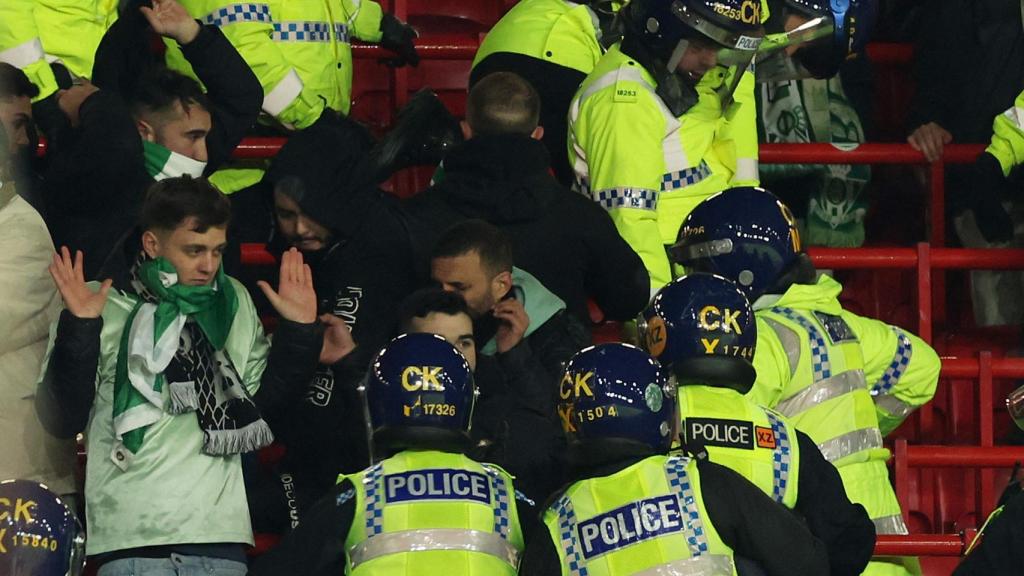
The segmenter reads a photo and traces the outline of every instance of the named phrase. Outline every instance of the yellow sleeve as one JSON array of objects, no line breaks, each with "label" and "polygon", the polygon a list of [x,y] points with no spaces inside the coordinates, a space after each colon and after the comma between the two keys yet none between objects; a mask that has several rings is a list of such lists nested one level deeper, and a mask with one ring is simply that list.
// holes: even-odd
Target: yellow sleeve
[{"label": "yellow sleeve", "polygon": [[373,0],[345,0],[344,4],[349,16],[348,26],[353,36],[363,41],[375,43],[381,41],[382,33],[380,28],[383,15],[382,7]]},{"label": "yellow sleeve", "polygon": [[1008,176],[1011,170],[1024,162],[1024,92],[1016,98],[1014,105],[1000,115],[996,117],[993,123],[993,135],[990,144],[985,151],[993,156],[998,160],[1003,171],[1004,176]]},{"label": "yellow sleeve", "polygon": [[732,174],[729,186],[759,186],[757,125],[754,74],[749,70],[744,72],[734,94],[734,100],[726,114],[715,143],[715,151]]},{"label": "yellow sleeve", "polygon": [[757,317],[757,342],[753,362],[756,372],[756,382],[746,397],[756,404],[770,408],[774,408],[782,398],[783,393],[790,380],[793,367],[789,363],[789,357],[782,343],[769,323],[761,317]]},{"label": "yellow sleeve", "polygon": [[659,288],[672,280],[669,262],[661,238],[656,210],[664,168],[662,141],[666,128],[666,121],[654,95],[641,83],[620,79],[615,85],[589,97],[573,129],[575,143],[586,152],[590,196],[608,211],[620,234],[641,258],[650,274],[652,288]]},{"label": "yellow sleeve", "polygon": [[[257,76],[264,90],[263,111],[288,126],[300,129],[307,127],[319,118],[325,106],[323,100],[304,88],[304,84],[297,71],[282,53],[274,41],[273,17],[268,4],[237,3],[220,1],[184,0],[183,4],[193,16],[206,24],[218,26],[224,34]],[[169,66],[194,76],[176,44],[169,41],[167,54]]]},{"label": "yellow sleeve", "polygon": [[858,337],[863,352],[865,377],[874,399],[880,429],[884,436],[897,428],[912,411],[931,400],[936,390],[941,364],[937,354],[928,344],[910,332],[883,322],[844,311],[841,315]]},{"label": "yellow sleeve", "polygon": [[35,20],[35,0],[3,0],[0,4],[0,61],[23,70],[33,84],[41,91],[33,101],[42,100],[57,91],[57,84],[52,71],[45,59],[45,54]]}]

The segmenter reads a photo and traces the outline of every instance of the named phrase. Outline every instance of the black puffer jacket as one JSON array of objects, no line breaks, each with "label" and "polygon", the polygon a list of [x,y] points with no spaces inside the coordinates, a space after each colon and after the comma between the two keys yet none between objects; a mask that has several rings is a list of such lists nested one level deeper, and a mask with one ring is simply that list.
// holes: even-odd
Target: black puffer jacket
[{"label": "black puffer jacket", "polygon": [[479,218],[506,230],[512,238],[516,266],[530,272],[545,286],[565,301],[569,312],[588,324],[587,298],[592,296],[609,320],[629,320],[642,310],[649,300],[649,276],[639,257],[619,235],[607,213],[594,202],[561,187],[549,172],[550,161],[544,144],[523,135],[478,135],[451,150],[445,159],[440,183],[407,201],[404,207],[410,218],[410,228],[419,263],[428,262],[431,246],[448,227],[465,219]]}]

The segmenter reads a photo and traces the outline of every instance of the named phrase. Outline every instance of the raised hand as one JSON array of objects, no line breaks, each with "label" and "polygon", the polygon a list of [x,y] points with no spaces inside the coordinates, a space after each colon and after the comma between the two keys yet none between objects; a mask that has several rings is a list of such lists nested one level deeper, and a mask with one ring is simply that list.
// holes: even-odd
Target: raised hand
[{"label": "raised hand", "polygon": [[498,353],[504,353],[516,346],[521,342],[529,326],[530,320],[523,304],[515,298],[501,301],[494,306],[492,314],[500,322],[495,336],[496,349]]},{"label": "raised hand", "polygon": [[344,320],[330,313],[318,316],[325,328],[319,363],[325,365],[332,365],[342,359],[355,349],[356,345],[353,339],[350,328]]},{"label": "raised hand", "polygon": [[198,35],[200,28],[199,23],[191,17],[184,7],[175,0],[152,0],[152,8],[141,5],[140,10],[156,33],[162,36],[172,38],[182,45],[188,44]]},{"label": "raised hand", "polygon": [[84,278],[83,253],[77,250],[73,260],[69,250],[65,245],[59,253],[55,253],[49,271],[64,301],[66,308],[75,316],[79,318],[96,318],[100,316],[106,303],[108,293],[113,281],[109,279],[103,281],[98,292],[93,292],[86,284]]},{"label": "raised hand", "polygon": [[313,285],[311,268],[304,263],[301,252],[293,248],[282,254],[279,277],[278,288],[276,293],[271,286],[264,281],[258,281],[258,285],[280,316],[289,321],[306,324],[313,323],[317,318],[317,298]]}]

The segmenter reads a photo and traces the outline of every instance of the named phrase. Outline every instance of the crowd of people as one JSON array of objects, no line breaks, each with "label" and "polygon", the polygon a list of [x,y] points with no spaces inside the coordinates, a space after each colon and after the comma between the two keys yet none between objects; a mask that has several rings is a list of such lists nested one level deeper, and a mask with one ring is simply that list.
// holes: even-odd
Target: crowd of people
[{"label": "crowd of people", "polygon": [[[456,121],[430,93],[418,93],[391,132],[378,137],[349,116],[353,73],[350,39],[378,43],[395,55],[389,65],[417,65],[416,31],[371,0],[273,0],[263,4],[207,0],[43,1],[0,4],[0,310],[9,334],[0,350],[0,433],[7,441],[0,481],[0,575],[77,575],[86,559],[100,576],[402,574],[919,575],[916,558],[872,557],[876,535],[908,533],[887,471],[884,439],[935,393],[941,364],[933,348],[908,330],[843,310],[839,282],[813,268],[805,241],[862,244],[866,171],[805,169],[770,174],[779,196],[760,187],[757,142],[863,142],[864,96],[854,81],[876,8],[872,0],[632,0],[628,2],[521,0],[492,28],[474,59],[464,118]],[[985,239],[1005,240],[1010,216],[1000,203],[1024,157],[1021,84],[989,95],[1005,113],[979,112],[991,125],[989,146],[972,169],[969,209]],[[402,201],[380,189],[396,168],[434,162],[430,186]],[[239,161],[232,154],[245,135],[285,134],[288,140],[269,162]],[[272,278],[257,278],[239,262],[242,241],[264,241],[279,263]],[[923,115],[908,139],[931,159],[953,138],[935,119]],[[958,574],[1001,574],[1015,559],[983,544]],[[623,326],[620,342],[592,345],[592,309]],[[1008,498],[992,542],[1009,541],[1022,499]],[[280,543],[251,558],[254,534],[274,535]],[[83,478],[75,460],[79,442],[87,453]],[[35,158],[42,133],[47,154]]]}]

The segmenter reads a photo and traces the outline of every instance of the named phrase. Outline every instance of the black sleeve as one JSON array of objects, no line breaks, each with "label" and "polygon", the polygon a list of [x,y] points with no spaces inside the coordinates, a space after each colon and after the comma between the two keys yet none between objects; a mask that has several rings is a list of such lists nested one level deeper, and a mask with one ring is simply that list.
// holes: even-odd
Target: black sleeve
[{"label": "black sleeve", "polygon": [[974,44],[970,37],[972,15],[963,13],[957,6],[965,3],[941,0],[929,3],[929,9],[924,12],[914,52],[913,75],[916,82],[916,90],[908,108],[907,123],[908,134],[920,126],[929,122],[935,122],[949,130],[956,115],[960,113],[963,107],[962,97],[967,75],[971,67],[964,57],[970,53],[965,47]]},{"label": "black sleeve", "polygon": [[875,545],[875,527],[862,505],[853,503],[848,499],[840,476],[834,466],[825,459],[813,441],[802,432],[797,431],[800,459],[797,511],[804,517],[810,530],[827,548],[832,576],[855,576],[861,573],[870,560]]},{"label": "black sleeve", "polygon": [[1007,503],[998,517],[991,520],[981,536],[981,542],[964,560],[954,572],[953,576],[984,576],[1018,574],[1024,573],[1024,500],[1024,496],[1017,496]]},{"label": "black sleeve", "polygon": [[95,385],[100,353],[100,339],[103,323],[103,318],[78,318],[65,309],[58,320],[57,332],[50,360],[36,394],[35,404],[37,412],[44,427],[49,433],[59,438],[73,438],[86,427],[95,395]]},{"label": "black sleeve", "polygon": [[305,514],[300,524],[285,537],[276,547],[253,562],[248,571],[249,576],[333,576],[344,572],[345,554],[344,544],[355,515],[355,492],[352,482],[346,479],[334,487]]},{"label": "black sleeve", "polygon": [[735,553],[759,564],[767,576],[798,576],[829,574],[828,556],[824,545],[812,535],[796,515],[775,502],[747,480],[732,470],[709,461],[699,460],[698,465],[701,481],[703,500],[708,519],[714,526],[722,539]]},{"label": "black sleeve", "polygon": [[542,527],[543,533],[539,533],[526,547],[519,571],[519,576],[561,576],[562,572],[559,554],[555,545],[546,531]]},{"label": "black sleeve", "polygon": [[206,89],[211,109],[212,123],[211,130],[206,139],[208,158],[206,173],[209,174],[230,159],[231,154],[243,136],[255,122],[261,110],[264,94],[259,80],[217,26],[201,25],[199,33],[193,41],[181,47],[183,54]]},{"label": "black sleeve", "polygon": [[266,367],[262,375],[260,386],[253,398],[262,415],[273,428],[277,417],[287,412],[293,402],[305,392],[315,372],[322,344],[322,332],[319,320],[308,324],[292,322],[281,318],[274,335]]},{"label": "black sleeve", "polygon": [[643,262],[633,249],[620,235],[606,211],[593,202],[586,200],[579,205],[580,211],[588,216],[585,227],[587,235],[588,261],[585,289],[609,320],[620,321],[634,320],[650,301],[650,276]]},{"label": "black sleeve", "polygon": [[586,328],[581,321],[565,310],[561,310],[531,334],[528,338],[531,347],[538,361],[547,374],[546,386],[550,386],[550,390],[553,395],[567,363],[578,351],[591,344],[591,337]]}]

